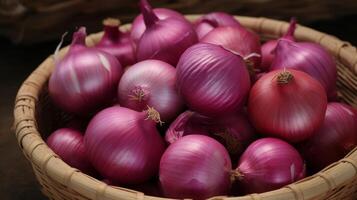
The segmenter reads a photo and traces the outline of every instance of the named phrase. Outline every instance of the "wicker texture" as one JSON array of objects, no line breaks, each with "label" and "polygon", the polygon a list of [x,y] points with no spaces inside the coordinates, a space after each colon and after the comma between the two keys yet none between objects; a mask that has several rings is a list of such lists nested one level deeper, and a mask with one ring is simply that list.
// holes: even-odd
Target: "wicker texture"
[{"label": "wicker texture", "polygon": [[[118,187],[113,187],[82,173],[66,164],[47,146],[42,138],[51,132],[59,122],[58,118],[64,119],[64,115],[54,108],[46,94],[47,82],[54,66],[53,56],[50,56],[28,77],[19,90],[16,99],[14,111],[15,119],[14,127],[18,142],[25,156],[31,163],[36,176],[42,187],[42,192],[51,199],[58,200],[75,200],[90,199],[94,200],[143,199],[160,199],[162,198],[147,196],[140,192]],[[277,190],[259,194],[253,194],[242,197],[215,197],[211,199],[256,200],[357,200],[357,147],[343,159],[333,164],[316,174]],[[309,41],[319,43],[331,52],[335,57],[338,64],[338,95],[341,100],[357,108],[357,50],[347,42],[341,41],[335,37],[302,26],[298,26],[295,33],[296,38],[300,41]],[[236,17],[242,24],[260,34],[263,39],[274,38],[282,35],[288,27],[288,23],[264,18]],[[103,33],[98,33],[89,36],[86,41],[89,46],[94,45],[100,38]],[[60,51],[61,58],[69,48],[65,48]],[[191,20],[197,19],[198,15],[186,16]],[[130,28],[129,24],[122,28]]]}]

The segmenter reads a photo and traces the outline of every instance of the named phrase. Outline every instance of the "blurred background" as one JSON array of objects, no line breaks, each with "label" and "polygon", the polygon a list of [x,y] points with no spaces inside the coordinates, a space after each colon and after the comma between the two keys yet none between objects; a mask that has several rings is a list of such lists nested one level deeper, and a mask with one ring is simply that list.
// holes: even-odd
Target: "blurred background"
[{"label": "blurred background", "polygon": [[[136,0],[0,0],[0,158],[0,199],[42,200],[46,198],[42,195],[35,179],[30,165],[22,154],[10,129],[13,117],[12,112],[14,99],[17,91],[23,80],[49,55],[53,53],[63,33],[67,31],[72,32],[77,26],[85,25],[90,33],[100,31],[102,26],[101,21],[107,17],[117,17],[124,23],[129,23],[139,12]],[[299,23],[323,32],[334,35],[357,46],[357,0],[297,0],[293,1],[279,0],[151,0],[153,7],[164,7],[171,8],[186,14],[193,14],[206,13],[214,11],[224,11],[231,14],[274,18],[288,21],[292,15],[297,17]],[[70,40],[69,35],[65,39]]]}]

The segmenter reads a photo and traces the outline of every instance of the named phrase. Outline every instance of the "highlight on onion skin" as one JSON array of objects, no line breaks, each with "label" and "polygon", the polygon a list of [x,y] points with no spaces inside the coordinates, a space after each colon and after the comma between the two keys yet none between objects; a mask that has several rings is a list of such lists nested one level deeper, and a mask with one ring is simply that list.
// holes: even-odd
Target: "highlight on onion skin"
[{"label": "highlight on onion skin", "polygon": [[337,161],[342,158],[355,147],[357,146],[357,113],[356,109],[352,107],[342,103],[338,103],[332,102],[327,105],[327,109],[324,121],[322,125],[314,136],[305,141],[300,144],[299,148],[307,162],[307,166],[314,172],[318,171]]},{"label": "highlight on onion skin", "polygon": [[163,155],[160,162],[159,180],[165,197],[174,198],[184,198],[203,199],[215,196],[227,194],[231,184],[230,180],[231,162],[227,151],[220,143],[209,137],[202,135],[188,135],[170,145]]},{"label": "highlight on onion skin", "polygon": [[248,111],[252,123],[259,133],[268,136],[277,137],[293,143],[302,141],[314,135],[316,131],[323,123],[327,105],[327,99],[325,91],[321,84],[306,73],[299,71],[290,69],[288,70],[278,70],[270,72],[262,76],[253,86],[250,92],[248,103]]},{"label": "highlight on onion skin", "polygon": [[49,95],[56,105],[65,111],[83,116],[91,114],[103,107],[110,104],[115,96],[115,92],[120,78],[122,74],[122,69],[121,65],[115,57],[103,51],[93,48],[89,48],[85,46],[86,29],[82,26],[78,31],[73,34],[73,39],[68,52],[62,60],[56,61],[54,70],[49,80]]},{"label": "highlight on onion skin", "polygon": [[88,155],[93,165],[103,177],[117,184],[138,184],[143,183],[159,173],[158,172],[160,159],[165,149],[165,145],[156,128],[156,124],[161,122],[159,114],[152,108],[142,112],[135,111],[119,106],[115,106],[107,108],[96,114],[89,124],[84,137],[85,144],[88,148]]},{"label": "highlight on onion skin", "polygon": [[142,111],[148,107],[146,106],[154,107],[160,114],[161,120],[167,123],[171,122],[183,110],[184,106],[183,100],[178,94],[176,88],[176,69],[169,64],[159,60],[146,60],[137,63],[129,68],[123,75],[120,81],[118,89],[118,97],[120,105],[126,107],[133,109],[137,111]]},{"label": "highlight on onion skin", "polygon": [[238,183],[238,187],[243,190],[245,194],[260,193],[280,188],[284,186],[299,180],[305,177],[305,165],[303,160],[298,151],[293,146],[282,140],[274,138],[263,138],[257,140],[250,145],[248,147],[240,158],[237,169],[235,170],[234,177]]},{"label": "highlight on onion skin", "polygon": [[104,28],[104,32],[103,36],[95,47],[110,54],[111,54],[117,58],[123,67],[129,66],[135,63],[136,59],[135,54],[134,44],[130,36],[130,32],[123,32],[119,29],[120,21],[116,19],[111,18],[107,18],[107,19],[103,21]]},{"label": "highlight on onion skin", "polygon": [[183,98],[190,109],[204,115],[211,117],[215,117],[229,114],[238,111],[245,103],[250,87],[250,81],[249,74],[244,61],[239,55],[236,55],[220,46],[206,43],[199,43],[188,48],[181,57],[176,69],[177,71],[177,88],[179,93]]}]

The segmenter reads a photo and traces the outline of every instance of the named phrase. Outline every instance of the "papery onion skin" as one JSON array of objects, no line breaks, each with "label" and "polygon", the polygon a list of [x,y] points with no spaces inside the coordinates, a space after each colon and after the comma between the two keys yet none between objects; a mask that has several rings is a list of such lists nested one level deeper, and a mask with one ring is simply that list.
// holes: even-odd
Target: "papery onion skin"
[{"label": "papery onion skin", "polygon": [[177,87],[179,93],[184,99],[189,108],[204,115],[215,117],[220,115],[224,115],[238,111],[244,104],[250,88],[250,81],[249,74],[243,59],[239,56],[217,45],[205,43],[199,43],[187,49],[181,57],[176,69],[177,69]]},{"label": "papery onion skin", "polygon": [[139,41],[137,48],[137,60],[141,61],[149,59],[154,59],[161,60],[170,64],[175,67],[182,53],[189,47],[199,41],[193,27],[189,22],[185,21],[175,18],[168,18],[161,20],[156,16],[149,5],[146,0],[141,0],[141,10],[143,14],[146,27],[146,29]]},{"label": "papery onion skin", "polygon": [[115,92],[120,78],[122,74],[122,67],[115,57],[107,53],[94,48],[89,48],[85,46],[85,42],[86,32],[84,27],[81,27],[77,32],[73,34],[73,39],[68,52],[63,59],[57,62],[49,81],[49,94],[50,96],[57,106],[68,112],[80,115],[87,115],[96,111],[100,108],[111,103],[113,98],[115,97]]},{"label": "papery onion skin", "polygon": [[214,29],[218,27],[227,26],[238,27],[242,27],[240,23],[231,15],[227,13],[221,12],[213,12],[208,14],[207,14],[198,19],[195,23],[195,29],[199,39],[200,40],[207,34]]},{"label": "papery onion skin", "polygon": [[88,155],[93,165],[103,177],[115,183],[122,184],[137,184],[145,182],[158,173],[160,158],[165,149],[165,145],[163,140],[156,129],[156,124],[152,119],[147,119],[149,113],[133,111],[127,108],[116,106],[107,108],[96,114],[89,124],[85,134],[85,144],[89,147],[88,151]]},{"label": "papery onion skin", "polygon": [[123,67],[129,66],[135,63],[136,60],[135,55],[134,44],[130,36],[130,32],[123,32],[119,30],[120,21],[115,19],[109,18],[105,20],[104,19],[103,25],[104,23],[104,34],[98,44],[96,44],[96,48],[111,54],[117,58]]},{"label": "papery onion skin", "polygon": [[[278,137],[290,142],[298,142],[307,139],[313,135],[318,128],[322,125],[327,105],[327,99],[326,94],[321,84],[306,73],[300,71],[291,70],[277,70],[268,73],[259,79],[253,86],[250,92],[248,103],[248,111],[252,123],[260,133],[269,136]],[[289,77],[286,75],[292,75],[289,80],[283,79]],[[278,81],[282,80],[288,81],[284,83]]]},{"label": "papery onion skin", "polygon": [[319,44],[307,42],[296,42],[289,40],[284,39],[280,39],[276,48],[275,53],[275,57],[271,66],[269,70],[284,69],[282,68],[300,70],[308,74],[320,82],[325,89],[329,99],[336,99],[336,87],[337,73],[336,64],[332,56],[321,46]]},{"label": "papery onion skin", "polygon": [[[132,24],[131,33],[131,37],[137,45],[143,33],[145,32],[146,28],[143,18],[143,16],[144,15],[140,14],[134,20]],[[170,9],[164,8],[154,8],[153,11],[158,18],[162,20],[162,19],[171,18],[175,18],[180,20],[187,21],[187,20],[183,15],[176,11]]]},{"label": "papery onion skin", "polygon": [[91,164],[87,155],[86,148],[83,141],[83,134],[77,130],[70,128],[61,128],[52,133],[47,139],[46,142],[49,147],[64,161],[69,165],[80,170],[85,173],[90,175],[94,175],[96,174],[95,170]]},{"label": "papery onion skin", "polygon": [[302,158],[297,150],[293,146],[282,140],[274,138],[262,138],[252,143],[246,150],[241,157],[236,170],[239,176],[238,179],[239,183],[238,184],[246,194],[266,192],[272,190],[277,189],[301,179],[305,177],[305,166]]},{"label": "papery onion skin", "polygon": [[227,194],[231,184],[230,181],[231,161],[227,152],[223,146],[212,138],[202,135],[188,135],[170,145],[163,155],[160,162],[160,167],[159,178],[165,197],[176,198],[183,198],[204,199],[214,196]]},{"label": "papery onion skin", "polygon": [[[278,41],[279,40],[272,40],[268,41],[261,46],[261,63],[259,67],[260,70],[263,71],[268,71],[274,59],[275,55],[274,51],[277,45]],[[296,20],[297,19],[293,18],[290,20],[290,24],[288,29],[284,36],[282,38],[293,41],[295,41],[294,34],[296,27]]]},{"label": "papery onion skin", "polygon": [[[248,30],[241,26],[224,26],[222,27],[218,27],[211,31],[202,38],[199,42],[209,43],[219,45],[242,56],[244,58],[254,53],[260,55],[261,53],[260,39],[258,35],[253,32]],[[260,64],[261,60],[260,56],[255,56],[247,60],[253,62],[253,68],[257,68]]]},{"label": "papery onion skin", "polygon": [[311,138],[303,142],[300,148],[310,170],[311,168],[314,172],[318,171],[332,163],[337,161],[342,158],[349,152],[357,145],[357,113],[356,109],[352,107],[342,103],[330,103],[327,105],[327,109],[324,122],[315,135]]},{"label": "papery onion skin", "polygon": [[160,114],[161,119],[165,122],[170,122],[183,110],[184,104],[182,99],[178,94],[176,88],[176,69],[169,64],[159,60],[146,60],[135,64],[128,69],[123,75],[120,81],[118,89],[118,97],[120,105],[126,107],[139,111],[147,109],[147,106],[154,107]]}]

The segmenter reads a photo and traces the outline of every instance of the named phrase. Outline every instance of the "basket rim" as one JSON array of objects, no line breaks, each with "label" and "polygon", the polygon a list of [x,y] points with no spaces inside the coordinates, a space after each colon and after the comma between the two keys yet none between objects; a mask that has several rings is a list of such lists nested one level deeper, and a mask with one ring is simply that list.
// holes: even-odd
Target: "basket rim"
[{"label": "basket rim", "polygon": [[[103,182],[93,178],[69,166],[56,155],[46,144],[42,138],[36,124],[35,112],[40,90],[47,81],[53,69],[54,63],[53,55],[50,55],[46,60],[37,67],[23,83],[20,88],[16,97],[14,111],[14,126],[15,132],[19,145],[25,156],[32,163],[34,170],[40,170],[46,177],[55,181],[78,193],[80,195],[90,199],[153,199],[157,200],[165,198],[149,196],[137,191],[119,187],[110,186]],[[253,194],[237,197],[228,197],[224,196],[214,197],[210,199],[249,200],[297,199],[295,200],[309,199],[313,199],[330,191],[337,187],[357,178],[357,147],[344,158],[334,163],[322,170],[318,173],[279,189],[259,194]],[[298,40],[304,40],[318,43],[327,48],[342,64],[349,67],[354,74],[357,75],[357,55],[356,48],[347,42],[342,41],[335,37],[298,24],[295,35]],[[289,25],[287,22],[260,17],[260,18],[241,16],[235,16],[242,25],[255,31],[259,34],[263,33],[277,37],[282,35],[287,29]],[[99,32],[88,36],[86,42],[88,46],[93,46],[101,37],[103,33]],[[59,53],[60,57],[64,56],[68,48],[68,46],[61,49]],[[190,20],[196,20],[200,15],[185,15]],[[126,24],[120,28],[125,29],[130,28],[131,24]],[[314,186],[315,190],[307,189]]]}]

